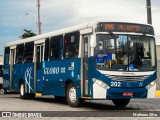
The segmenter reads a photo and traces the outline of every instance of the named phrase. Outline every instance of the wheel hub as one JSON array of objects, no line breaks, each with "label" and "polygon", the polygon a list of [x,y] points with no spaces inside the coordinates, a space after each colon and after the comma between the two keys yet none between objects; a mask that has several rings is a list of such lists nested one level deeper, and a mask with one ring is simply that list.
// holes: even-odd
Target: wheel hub
[{"label": "wheel hub", "polygon": [[21,84],[20,92],[23,97],[24,94],[24,86],[25,85]]},{"label": "wheel hub", "polygon": [[76,100],[76,90],[73,86],[69,91],[69,98],[72,103],[76,102],[77,98]]}]

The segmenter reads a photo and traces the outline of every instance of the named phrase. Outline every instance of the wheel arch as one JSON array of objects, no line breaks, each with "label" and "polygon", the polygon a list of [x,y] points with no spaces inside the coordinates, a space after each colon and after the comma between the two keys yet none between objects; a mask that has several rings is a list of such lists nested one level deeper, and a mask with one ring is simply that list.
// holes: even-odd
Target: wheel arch
[{"label": "wheel arch", "polygon": [[67,88],[70,83],[72,83],[74,85],[77,92],[76,93],[77,98],[81,98],[81,89],[79,83],[79,81],[75,81],[71,79],[67,79],[65,82],[65,98],[67,95]]},{"label": "wheel arch", "polygon": [[20,90],[20,85],[25,82],[23,81],[25,80],[21,79],[19,81],[19,92]]},{"label": "wheel arch", "polygon": [[21,83],[24,83],[24,81],[25,80],[21,79],[19,81],[19,87]]},{"label": "wheel arch", "polygon": [[65,98],[67,94],[67,88],[69,84],[73,83],[74,84],[73,80],[69,79],[68,78],[65,82]]}]

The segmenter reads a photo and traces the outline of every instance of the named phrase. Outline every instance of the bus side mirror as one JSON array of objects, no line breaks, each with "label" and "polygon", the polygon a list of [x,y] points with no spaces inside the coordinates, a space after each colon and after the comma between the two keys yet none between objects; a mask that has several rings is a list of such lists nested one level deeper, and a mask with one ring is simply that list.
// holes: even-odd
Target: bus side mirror
[{"label": "bus side mirror", "polygon": [[91,35],[90,42],[90,47],[94,48],[95,46],[96,48],[96,39],[95,35]]}]

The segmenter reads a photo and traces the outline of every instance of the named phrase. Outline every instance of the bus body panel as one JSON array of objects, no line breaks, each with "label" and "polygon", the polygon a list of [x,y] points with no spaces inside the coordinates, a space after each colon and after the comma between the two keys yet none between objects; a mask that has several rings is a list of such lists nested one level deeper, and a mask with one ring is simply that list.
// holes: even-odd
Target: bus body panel
[{"label": "bus body panel", "polygon": [[[16,64],[15,63],[13,72],[12,85],[12,90],[17,91],[15,92],[19,92],[19,88],[20,80],[25,84],[25,92],[28,93],[34,93],[34,78],[33,80],[34,76],[34,63],[25,63],[23,64]],[[2,76],[4,77],[4,82],[6,81],[7,83],[11,81],[10,80],[9,75],[11,74],[6,73]],[[5,72],[7,70],[8,72],[10,68],[9,65],[4,65]],[[8,78],[7,80],[5,79]],[[10,88],[10,83],[9,86]],[[4,85],[5,86],[5,82]],[[3,87],[5,88],[7,87]]]},{"label": "bus body panel", "polygon": [[[57,60],[44,62],[43,64],[45,64],[44,68],[41,70],[36,70],[36,92],[40,92],[46,95],[65,96],[65,84],[67,80],[71,80],[74,84],[76,86],[77,92],[77,97],[79,98],[81,97],[80,90],[80,59],[78,58],[74,59],[71,60],[69,59],[63,60]],[[25,92],[28,93],[34,93],[34,63],[27,63],[23,64],[16,64],[14,65],[13,78],[13,90],[19,92],[19,83],[21,79],[24,83],[26,88],[25,87]],[[9,74],[10,65],[5,65],[4,68],[6,71],[4,74],[4,87],[9,90],[10,85]]]},{"label": "bus body panel", "polygon": [[28,93],[34,93],[34,63],[26,63],[22,64],[15,64],[14,67],[14,77],[13,82],[14,80],[13,84],[14,82],[13,86],[14,90],[18,91],[19,93],[19,89],[20,81],[22,81],[25,85],[25,92]]},{"label": "bus body panel", "polygon": [[[36,86],[37,86],[36,90],[37,92],[41,92],[46,95],[64,96],[65,96],[65,85],[67,80],[71,80],[77,88],[77,86],[81,86],[80,85],[80,60],[79,58],[75,58],[75,59],[55,60],[51,61],[46,61],[43,63],[44,68],[42,70],[38,70],[36,76],[37,74],[37,80],[40,80],[38,81]],[[79,87],[77,89],[77,95],[80,92]],[[42,86],[43,84],[43,88]],[[80,95],[79,96],[80,98]]]},{"label": "bus body panel", "polygon": [[42,76],[43,76],[43,71],[41,70],[36,70],[36,92],[39,93],[43,93],[43,90],[44,80]]},{"label": "bus body panel", "polygon": [[10,65],[4,65],[3,68],[3,88],[6,90],[10,90]]},{"label": "bus body panel", "polygon": [[23,63],[22,69],[23,81],[25,85],[25,92],[28,93],[34,93],[34,63],[25,63],[24,65]]},{"label": "bus body panel", "polygon": [[[13,88],[15,91],[19,91],[19,82],[21,79],[22,81],[24,77],[22,76],[24,76],[23,71],[24,71],[23,66],[23,64],[15,64],[14,66],[13,77],[12,75],[13,84]],[[20,74],[19,75],[19,73],[20,73]]]}]

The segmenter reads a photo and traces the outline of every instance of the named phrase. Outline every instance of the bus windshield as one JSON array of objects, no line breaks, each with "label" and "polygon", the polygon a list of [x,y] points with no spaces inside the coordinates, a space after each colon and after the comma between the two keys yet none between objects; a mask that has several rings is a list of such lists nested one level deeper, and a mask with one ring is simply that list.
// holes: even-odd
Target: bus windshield
[{"label": "bus windshield", "polygon": [[156,59],[155,52],[155,39],[152,37],[133,35],[113,35],[107,34],[109,35],[103,34],[97,34],[96,38],[97,42],[97,47],[96,45],[95,51],[96,65],[98,69],[103,70],[123,71],[148,71],[155,70],[156,68],[156,64],[155,57]]}]

